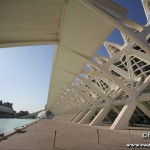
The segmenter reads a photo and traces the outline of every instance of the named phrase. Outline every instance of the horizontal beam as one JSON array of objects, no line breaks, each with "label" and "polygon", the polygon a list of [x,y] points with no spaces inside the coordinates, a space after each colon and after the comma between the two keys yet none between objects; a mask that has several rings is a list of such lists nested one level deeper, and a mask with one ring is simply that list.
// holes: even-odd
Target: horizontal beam
[{"label": "horizontal beam", "polygon": [[0,43],[0,48],[15,47],[27,46],[42,45],[57,45],[59,41],[57,40],[55,41],[39,41],[25,42],[21,42],[7,43]]},{"label": "horizontal beam", "polygon": [[142,95],[138,97],[138,100],[141,102],[150,101],[150,93],[143,93]]}]

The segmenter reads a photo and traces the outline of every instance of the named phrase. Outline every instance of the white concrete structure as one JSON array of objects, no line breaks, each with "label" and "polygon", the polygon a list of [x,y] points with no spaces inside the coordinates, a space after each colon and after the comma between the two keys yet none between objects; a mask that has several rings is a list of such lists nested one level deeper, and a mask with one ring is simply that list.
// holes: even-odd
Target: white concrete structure
[{"label": "white concrete structure", "polygon": [[[85,21],[75,20],[78,22],[76,26],[72,26],[73,22],[69,21],[62,26],[62,30],[65,29],[75,28],[75,32],[68,33],[68,31],[62,32],[62,37],[67,34],[72,40],[66,39],[65,44],[63,38],[61,45],[67,44],[60,50],[65,52],[63,56],[58,48],[57,57],[62,57],[62,59],[56,58],[54,62],[54,66],[55,70],[52,75],[48,103],[52,111],[59,116],[59,119],[63,118],[69,114],[73,114],[69,120],[67,117],[66,121],[76,123],[80,123],[92,125],[99,125],[110,124],[110,129],[127,129],[128,125],[143,124],[150,123],[150,99],[148,98],[150,95],[149,85],[150,79],[150,61],[149,30],[149,19],[150,11],[149,6],[150,0],[143,1],[143,4],[148,21],[145,26],[140,25],[133,21],[125,17],[125,10],[112,3],[107,4],[107,1],[100,1],[93,0],[89,1],[70,1],[70,7],[74,5],[74,15],[75,15],[75,11],[80,10],[82,15],[85,9],[89,9],[89,12],[92,13],[92,18],[88,13],[88,19],[85,25],[90,23],[94,26],[96,21],[104,20],[99,25],[100,33],[95,26],[95,28],[90,27],[87,32],[82,26]],[[122,35],[124,42],[123,46],[115,43],[104,41],[104,45],[108,52],[110,57],[106,58],[88,53],[95,51],[95,47],[97,39],[105,39],[114,27],[115,28],[119,29]],[[70,18],[77,18],[77,16],[72,16],[68,7],[67,12],[70,16]],[[88,67],[88,69],[80,69],[80,72],[77,68],[84,65]],[[96,34],[95,40],[91,39],[91,34]],[[74,3],[78,3],[77,7],[82,7],[82,9],[76,8]],[[92,21],[93,16],[99,17]],[[82,37],[82,43],[77,40],[80,39]],[[138,112],[140,116],[134,116]],[[109,22],[109,28],[107,23],[105,22]],[[107,30],[107,34],[103,32]],[[103,41],[99,41],[100,45]],[[81,25],[81,28],[76,28]],[[86,34],[86,37],[81,36]],[[142,117],[146,119],[141,120]],[[86,18],[85,14],[83,19]],[[64,22],[65,20],[65,14],[64,16]],[[74,78],[74,81],[70,81]],[[94,115],[96,111],[98,112]],[[94,62],[92,58],[94,58]]]},{"label": "white concrete structure", "polygon": [[[109,0],[36,0],[36,4],[34,0],[27,1],[25,0],[20,1],[18,0],[7,0],[0,2],[0,12],[2,14],[0,29],[0,47],[45,44],[57,44],[55,51],[47,105],[47,109],[51,111],[57,116],[56,119],[62,119],[70,122],[87,124],[92,125],[100,125],[109,124],[111,129],[126,129],[129,125],[142,124],[146,124],[150,123],[150,65],[150,17],[150,0],[142,0],[147,20],[147,24],[143,26],[125,17],[127,11],[121,7]],[[124,43],[122,46],[111,42],[105,41],[108,36],[116,28],[121,32]],[[96,52],[103,43],[106,48],[110,57],[106,58],[96,55]]]}]

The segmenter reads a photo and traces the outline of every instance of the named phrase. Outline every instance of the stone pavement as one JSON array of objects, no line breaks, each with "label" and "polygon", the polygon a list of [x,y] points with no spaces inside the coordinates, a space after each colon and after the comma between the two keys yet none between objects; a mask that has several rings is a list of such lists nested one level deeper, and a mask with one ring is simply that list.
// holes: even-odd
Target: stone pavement
[{"label": "stone pavement", "polygon": [[[50,150],[54,149],[59,150],[124,150],[128,149],[130,150],[132,149],[145,150],[148,148],[127,148],[126,145],[128,143],[150,143],[150,140],[143,140],[141,136],[142,132],[144,132],[144,130],[132,130],[131,133],[131,138],[130,138],[128,130],[120,131],[114,131],[110,130],[105,127],[91,127],[87,125],[83,125],[75,124],[70,123],[61,121],[47,120],[46,119],[38,122],[38,123],[31,126],[24,130],[27,132],[17,133],[13,136],[7,137],[9,138],[0,142],[0,150]],[[56,130],[56,134],[55,147],[54,145],[54,141],[55,129]],[[98,135],[97,130],[98,128],[99,136],[99,145],[98,142]],[[52,147],[54,146],[55,148]]]}]

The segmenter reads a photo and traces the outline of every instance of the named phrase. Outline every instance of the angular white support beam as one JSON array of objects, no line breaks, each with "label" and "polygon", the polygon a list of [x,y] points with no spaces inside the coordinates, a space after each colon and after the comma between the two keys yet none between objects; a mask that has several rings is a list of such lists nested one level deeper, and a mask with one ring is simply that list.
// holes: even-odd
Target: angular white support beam
[{"label": "angular white support beam", "polygon": [[73,122],[76,123],[77,123],[87,114],[89,110],[86,109],[84,110],[77,116]]},{"label": "angular white support beam", "polygon": [[139,102],[143,102],[148,101],[150,100],[150,93],[145,93],[141,94],[138,98]]},{"label": "angular white support beam", "polygon": [[88,124],[90,119],[96,111],[98,109],[95,107],[91,109],[82,119],[79,123],[82,124]]},{"label": "angular white support beam", "polygon": [[137,105],[137,103],[136,99],[132,98],[130,98],[126,104],[122,109],[117,117],[111,126],[110,129],[127,129],[129,128],[128,125],[130,119]]},{"label": "angular white support beam", "polygon": [[137,101],[137,105],[150,119],[150,112],[142,103],[138,102]]},{"label": "angular white support beam", "polygon": [[71,122],[82,112],[80,111],[78,112],[77,112],[67,121]]},{"label": "angular white support beam", "polygon": [[72,119],[77,113],[77,112],[73,114],[68,120],[70,123],[70,119],[71,121]]},{"label": "angular white support beam", "polygon": [[107,115],[111,109],[111,103],[107,103],[100,111],[90,124],[92,126],[97,125],[101,125],[104,119]]},{"label": "angular white support beam", "polygon": [[61,117],[60,115],[60,120],[66,120],[64,119],[68,116],[65,115],[62,115]]},{"label": "angular white support beam", "polygon": [[72,114],[67,114],[65,118],[64,119],[65,122]]},{"label": "angular white support beam", "polygon": [[71,114],[66,118],[66,121],[68,121],[74,114],[75,113]]},{"label": "angular white support beam", "polygon": [[74,122],[80,115],[81,113],[82,115],[82,111],[80,111],[80,113],[72,120],[73,124]]},{"label": "angular white support beam", "polygon": [[119,114],[119,111],[114,107],[112,107],[113,110],[118,114]]}]

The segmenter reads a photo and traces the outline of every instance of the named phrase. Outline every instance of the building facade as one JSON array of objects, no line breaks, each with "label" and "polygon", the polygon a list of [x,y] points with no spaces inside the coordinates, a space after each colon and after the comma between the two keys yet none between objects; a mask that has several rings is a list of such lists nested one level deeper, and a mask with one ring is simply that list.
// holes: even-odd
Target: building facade
[{"label": "building facade", "polygon": [[15,117],[15,110],[14,112],[12,105],[13,107],[13,104],[8,102],[4,103],[6,102],[3,103],[1,99],[0,104],[0,118],[11,118]]}]

